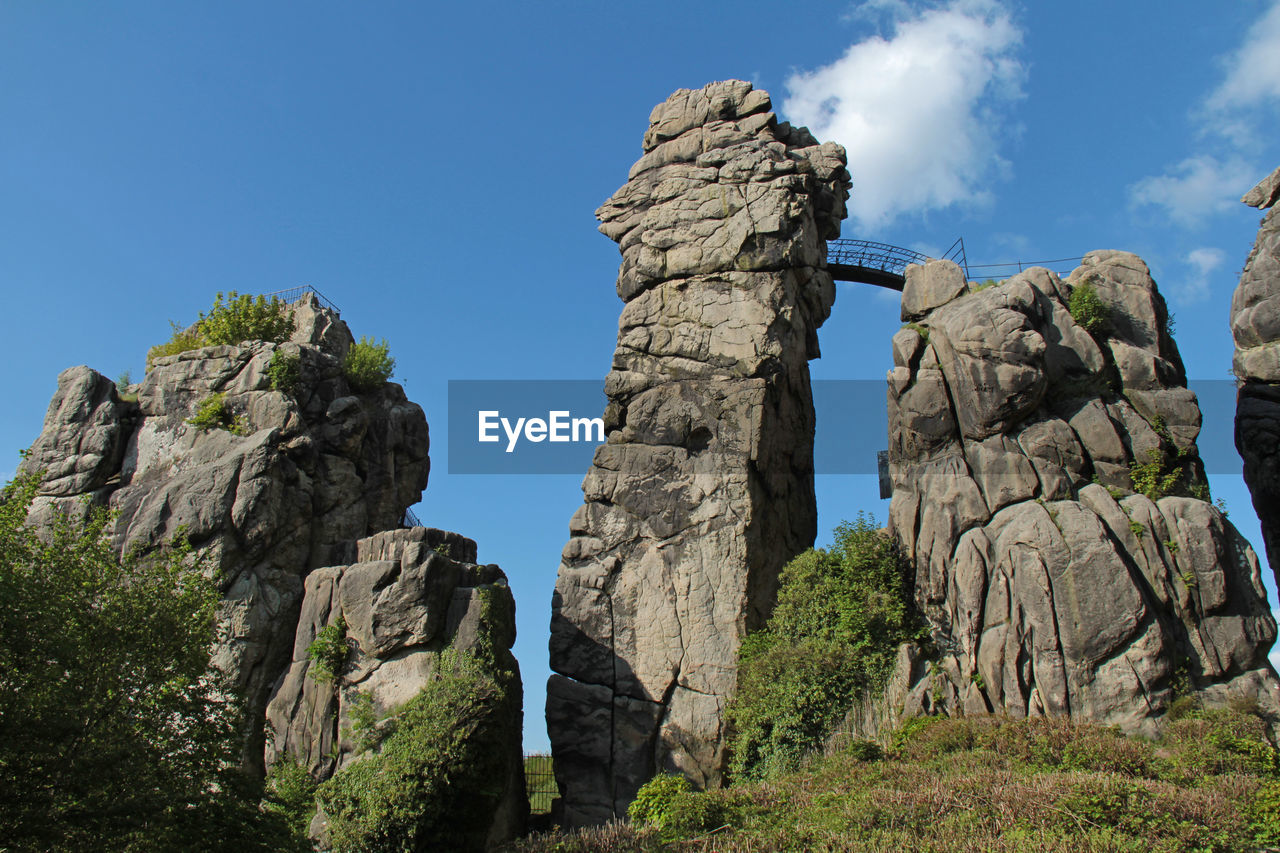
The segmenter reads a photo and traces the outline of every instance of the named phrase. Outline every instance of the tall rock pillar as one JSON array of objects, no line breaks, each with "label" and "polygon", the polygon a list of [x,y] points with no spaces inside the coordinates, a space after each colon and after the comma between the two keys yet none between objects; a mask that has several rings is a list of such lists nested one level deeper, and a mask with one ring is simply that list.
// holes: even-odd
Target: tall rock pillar
[{"label": "tall rock pillar", "polygon": [[1267,210],[1231,303],[1231,328],[1235,344],[1233,368],[1239,382],[1235,442],[1244,462],[1243,472],[1260,522],[1267,554],[1273,572],[1280,572],[1280,219],[1274,205],[1280,195],[1280,169],[1276,170],[1242,199],[1245,204]]},{"label": "tall rock pillar", "polygon": [[567,825],[592,824],[624,814],[638,787],[660,770],[680,771],[701,786],[718,784],[724,763],[723,711],[736,686],[737,654],[741,638],[764,621],[774,603],[778,571],[789,558],[811,545],[817,528],[813,481],[813,411],[807,360],[818,356],[817,331],[833,305],[834,284],[825,268],[826,240],[838,236],[849,185],[843,149],[776,120],[767,94],[742,81],[725,81],[695,91],[679,90],[653,110],[640,157],[624,186],[597,211],[603,233],[619,242],[623,258],[616,289],[624,303],[612,368],[607,378],[606,443],[598,449],[583,485],[585,501],[572,518],[553,599],[547,719]]}]

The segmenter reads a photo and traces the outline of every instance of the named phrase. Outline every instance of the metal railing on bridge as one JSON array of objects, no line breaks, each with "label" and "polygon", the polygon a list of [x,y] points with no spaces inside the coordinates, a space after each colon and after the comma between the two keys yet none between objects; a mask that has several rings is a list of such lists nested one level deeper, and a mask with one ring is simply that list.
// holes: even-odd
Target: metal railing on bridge
[{"label": "metal railing on bridge", "polygon": [[[928,256],[920,252],[903,247],[874,241],[841,239],[828,241],[827,267],[835,280],[866,283],[901,291],[905,281],[905,269],[908,264],[923,264],[928,260]],[[960,265],[968,278],[968,269],[963,240],[958,238],[942,257]]]}]

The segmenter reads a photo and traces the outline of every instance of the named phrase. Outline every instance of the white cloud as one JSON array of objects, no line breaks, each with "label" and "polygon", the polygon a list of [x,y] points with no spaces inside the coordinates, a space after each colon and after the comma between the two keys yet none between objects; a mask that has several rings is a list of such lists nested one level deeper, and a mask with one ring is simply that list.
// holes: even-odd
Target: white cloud
[{"label": "white cloud", "polygon": [[913,12],[901,2],[877,2],[873,7],[890,15],[890,37],[875,36],[852,45],[840,59],[815,71],[797,73],[788,79],[783,111],[791,121],[808,126],[820,139],[837,141],[847,148],[853,184],[850,212],[864,228],[881,225],[903,213],[919,213],[963,202],[982,203],[990,199],[984,183],[1007,167],[998,154],[1005,108],[1020,95],[1024,69],[1014,56],[1023,36],[1005,9],[993,0],[951,0],[944,5]]},{"label": "white cloud", "polygon": [[1151,205],[1163,208],[1171,221],[1190,228],[1212,214],[1238,209],[1238,198],[1270,170],[1249,165],[1259,151],[1256,130],[1263,108],[1280,103],[1280,0],[1273,0],[1262,15],[1248,30],[1239,48],[1219,59],[1225,77],[1190,114],[1193,121],[1199,124],[1198,135],[1207,143],[1202,153],[1187,158],[1165,174],[1142,179],[1128,188],[1133,206]]},{"label": "white cloud", "polygon": [[1241,46],[1222,61],[1227,73],[1223,81],[1206,99],[1202,116],[1207,125],[1206,129],[1223,133],[1239,145],[1249,145],[1253,140],[1250,112],[1270,102],[1280,102],[1280,0],[1277,0],[1248,31]]},{"label": "white cloud", "polygon": [[1239,205],[1239,197],[1257,181],[1256,172],[1239,157],[1233,156],[1224,161],[1203,154],[1184,160],[1166,174],[1144,178],[1129,188],[1130,201],[1135,206],[1154,206],[1163,208],[1168,217],[1175,222],[1186,227],[1194,226],[1210,214],[1236,209]]},{"label": "white cloud", "polygon": [[1225,252],[1215,248],[1204,247],[1191,250],[1183,261],[1191,269],[1189,275],[1178,285],[1173,288],[1172,295],[1176,302],[1189,305],[1207,300],[1210,295],[1210,280],[1212,275],[1225,261]]}]

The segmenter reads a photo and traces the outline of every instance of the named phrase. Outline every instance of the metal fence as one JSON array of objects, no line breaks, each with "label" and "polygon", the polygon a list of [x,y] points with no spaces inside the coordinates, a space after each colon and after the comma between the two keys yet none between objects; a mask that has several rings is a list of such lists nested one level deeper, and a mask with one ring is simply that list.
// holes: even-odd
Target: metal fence
[{"label": "metal fence", "polygon": [[263,294],[264,296],[277,298],[288,304],[299,301],[305,293],[310,293],[315,295],[320,305],[336,313],[340,313],[340,309],[330,300],[309,284],[283,290]]},{"label": "metal fence", "polygon": [[527,754],[523,757],[527,791],[531,815],[550,814],[552,801],[559,796],[553,770],[552,756],[548,754]]},{"label": "metal fence", "polygon": [[401,523],[402,528],[408,528],[423,527],[419,519],[416,515],[410,508],[406,508]]}]

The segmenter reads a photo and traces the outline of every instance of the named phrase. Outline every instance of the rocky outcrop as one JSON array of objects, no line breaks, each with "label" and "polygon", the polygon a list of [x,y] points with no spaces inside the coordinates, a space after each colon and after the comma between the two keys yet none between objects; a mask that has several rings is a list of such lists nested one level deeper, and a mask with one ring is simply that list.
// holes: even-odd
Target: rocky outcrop
[{"label": "rocky outcrop", "polygon": [[1230,323],[1235,345],[1233,364],[1238,383],[1235,443],[1244,461],[1243,473],[1260,521],[1268,559],[1273,572],[1280,573],[1280,220],[1273,205],[1280,195],[1280,169],[1276,170],[1242,199],[1244,203],[1267,210],[1232,300]]},{"label": "rocky outcrop", "polygon": [[767,94],[742,81],[727,81],[695,91],[680,90],[655,108],[630,180],[597,211],[601,231],[619,243],[623,259],[616,290],[624,302],[612,372],[607,376],[606,444],[599,448],[583,485],[585,502],[571,520],[553,601],[548,724],[567,825],[598,823],[623,814],[639,785],[660,769],[682,772],[700,786],[718,783],[724,764],[723,710],[735,688],[737,649],[745,632],[760,625],[773,606],[778,571],[789,558],[811,545],[815,534],[812,449],[814,422],[807,362],[818,355],[816,331],[829,314],[835,289],[825,266],[826,240],[838,236],[849,184],[842,149],[776,120]]},{"label": "rocky outcrop", "polygon": [[934,629],[936,660],[904,649],[896,688],[905,711],[1069,715],[1150,733],[1177,693],[1194,692],[1213,703],[1236,693],[1256,697],[1271,716],[1280,715],[1280,684],[1265,657],[1276,635],[1255,555],[1233,526],[1211,505],[1195,443],[1201,416],[1167,325],[1167,311],[1144,262],[1131,253],[1092,252],[1066,280],[1037,267],[987,289],[965,282],[960,269],[946,260],[908,268],[903,303],[904,328],[893,337],[894,368],[889,375],[890,465],[894,484],[890,525],[914,568],[917,600]]},{"label": "rocky outcrop", "polygon": [[[510,651],[515,638],[514,604],[504,573],[495,565],[476,565],[476,543],[455,534],[423,527],[383,532],[355,543],[350,564],[321,568],[309,574],[290,665],[268,706],[267,717],[274,736],[267,744],[268,765],[282,758],[298,761],[320,781],[376,749],[376,732],[394,731],[398,710],[418,694],[433,676],[443,650],[478,656],[496,674],[506,695],[496,701],[497,712],[483,718],[483,729],[471,735],[497,747],[502,772],[491,803],[482,810],[491,819],[474,845],[476,849],[509,840],[522,832],[527,814],[522,755],[522,706],[518,666]],[[326,628],[342,639],[348,651],[336,672],[319,674],[310,653],[317,636]],[[362,710],[366,727],[376,719],[372,729],[360,732],[357,718]]]},{"label": "rocky outcrop", "polygon": [[[143,382],[122,395],[111,381],[84,366],[62,372],[42,430],[22,468],[46,473],[31,519],[36,523],[53,510],[81,514],[89,504],[115,510],[114,543],[118,550],[152,548],[182,535],[190,539],[223,590],[215,660],[246,698],[246,763],[262,767],[262,717],[274,682],[289,665],[305,577],[312,569],[344,561],[353,541],[400,525],[405,509],[419,499],[429,472],[427,424],[421,408],[407,400],[400,386],[390,382],[369,393],[354,393],[343,376],[341,362],[353,339],[345,324],[309,294],[294,307],[296,333],[290,342],[206,347],[154,360]],[[189,422],[200,404],[222,393],[231,428],[201,429]],[[274,390],[268,369],[276,352],[298,359],[298,382],[292,390]]]}]

